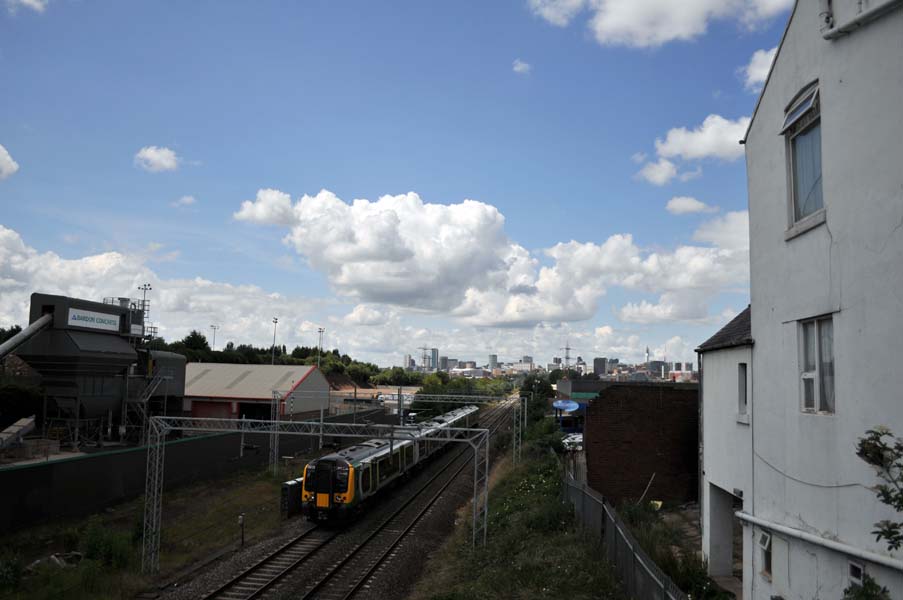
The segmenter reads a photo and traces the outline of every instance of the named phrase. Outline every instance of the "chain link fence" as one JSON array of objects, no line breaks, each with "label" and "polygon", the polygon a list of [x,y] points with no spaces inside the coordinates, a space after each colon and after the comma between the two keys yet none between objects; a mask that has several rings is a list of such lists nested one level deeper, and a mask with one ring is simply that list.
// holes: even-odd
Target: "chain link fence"
[{"label": "chain link fence", "polygon": [[565,497],[574,507],[577,521],[586,535],[595,541],[599,541],[606,558],[613,566],[628,596],[637,600],[687,600],[688,596],[681,591],[658,567],[648,556],[638,544],[626,525],[615,511],[598,492],[566,475],[564,479]]}]

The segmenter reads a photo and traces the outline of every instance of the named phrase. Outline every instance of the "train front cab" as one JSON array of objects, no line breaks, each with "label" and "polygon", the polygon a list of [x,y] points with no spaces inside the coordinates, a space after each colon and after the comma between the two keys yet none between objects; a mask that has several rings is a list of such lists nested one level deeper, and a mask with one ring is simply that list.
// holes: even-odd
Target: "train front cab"
[{"label": "train front cab", "polygon": [[305,514],[310,521],[339,521],[347,518],[350,514],[354,498],[355,477],[354,468],[344,461],[340,460],[321,459],[310,463],[305,467],[304,477],[303,505]]}]

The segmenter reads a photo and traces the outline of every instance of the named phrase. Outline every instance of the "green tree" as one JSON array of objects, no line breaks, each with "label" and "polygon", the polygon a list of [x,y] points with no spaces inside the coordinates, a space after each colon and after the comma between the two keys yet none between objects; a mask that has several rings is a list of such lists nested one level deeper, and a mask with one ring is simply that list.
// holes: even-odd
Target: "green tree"
[{"label": "green tree", "polygon": [[[878,426],[867,431],[865,436],[859,439],[856,454],[868,464],[875,468],[878,476],[884,482],[874,488],[880,501],[898,512],[903,511],[903,440],[894,436],[887,426]],[[885,540],[889,549],[896,552],[903,544],[903,522],[883,520],[876,523],[873,532],[877,541]]]},{"label": "green tree", "polygon": [[879,585],[870,575],[864,573],[862,585],[852,583],[844,590],[844,594],[842,600],[891,600],[891,596],[888,589]]},{"label": "green tree", "polygon": [[11,338],[22,330],[21,326],[17,325],[14,325],[8,328],[4,328],[0,327],[0,343],[4,342]]},{"label": "green tree", "polygon": [[181,342],[184,347],[190,350],[205,350],[209,351],[210,349],[207,339],[202,333],[196,330],[192,330]]}]

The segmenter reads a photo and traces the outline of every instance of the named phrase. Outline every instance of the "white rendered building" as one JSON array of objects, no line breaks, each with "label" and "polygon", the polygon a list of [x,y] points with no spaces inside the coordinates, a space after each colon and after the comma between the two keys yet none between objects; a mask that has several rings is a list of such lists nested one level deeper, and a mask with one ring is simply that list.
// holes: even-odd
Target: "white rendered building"
[{"label": "white rendered building", "polygon": [[[892,598],[903,598],[903,553],[891,551],[871,533],[880,519],[903,520],[903,516],[879,502],[872,487],[881,481],[855,453],[857,440],[878,424],[903,437],[903,404],[898,373],[903,347],[903,4],[900,0],[797,0],[745,139],[749,190],[751,285],[751,343],[743,346],[703,353],[703,505],[704,549],[713,573],[724,568],[724,529],[732,521],[724,506],[731,504],[743,526],[743,598],[840,598],[847,585],[866,573],[890,590]],[[738,364],[747,363],[747,426],[740,421]]]}]

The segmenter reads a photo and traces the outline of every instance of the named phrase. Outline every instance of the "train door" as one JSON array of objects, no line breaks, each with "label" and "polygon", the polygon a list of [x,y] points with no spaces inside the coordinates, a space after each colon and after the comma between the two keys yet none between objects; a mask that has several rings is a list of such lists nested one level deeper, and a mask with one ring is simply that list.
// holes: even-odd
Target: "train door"
[{"label": "train door", "polygon": [[331,507],[333,496],[334,472],[334,466],[332,462],[324,461],[321,460],[317,462],[313,479],[313,483],[315,494],[315,505],[317,509],[327,509]]},{"label": "train door", "polygon": [[414,462],[414,444],[412,443],[404,448],[405,464],[405,470],[409,469],[413,466]]}]

